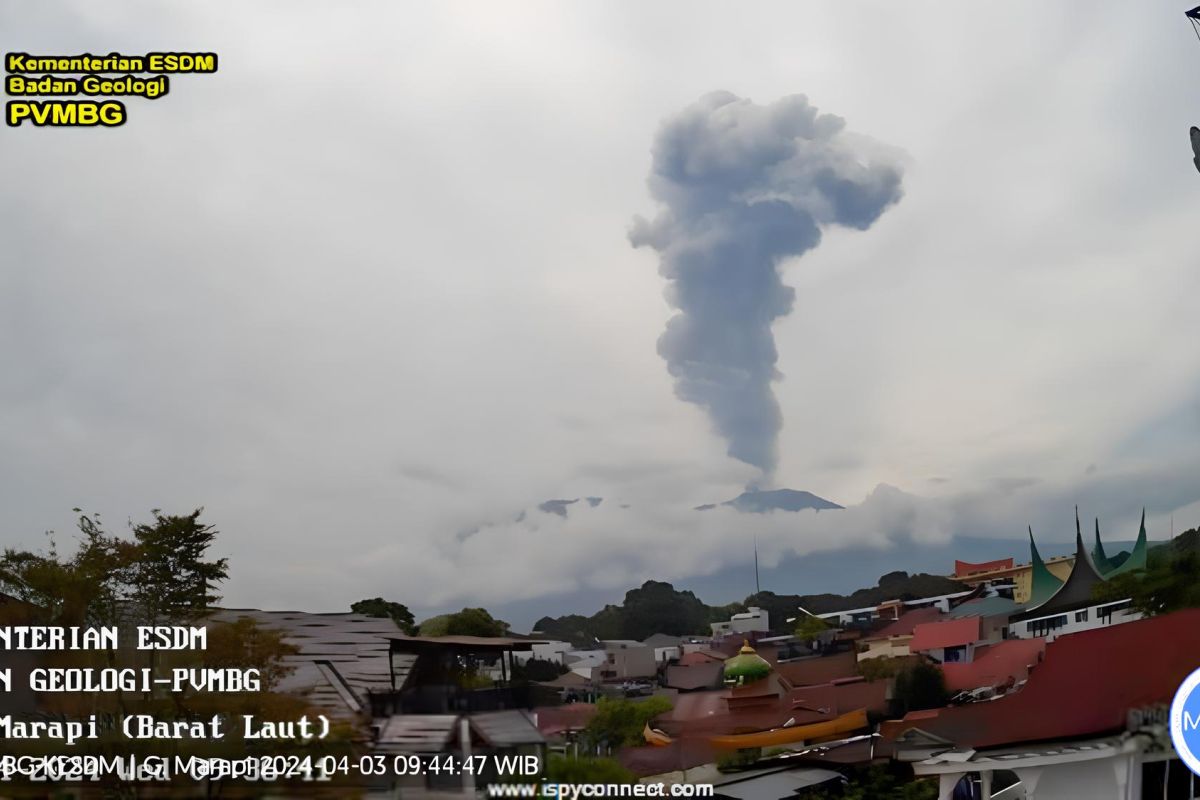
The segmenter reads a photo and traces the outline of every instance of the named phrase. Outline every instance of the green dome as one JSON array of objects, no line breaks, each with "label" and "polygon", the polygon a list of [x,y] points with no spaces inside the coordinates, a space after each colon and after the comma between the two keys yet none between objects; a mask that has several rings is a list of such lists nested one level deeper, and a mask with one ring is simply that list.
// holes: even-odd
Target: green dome
[{"label": "green dome", "polygon": [[724,681],[735,686],[745,685],[763,679],[771,673],[772,669],[769,663],[757,654],[748,642],[744,642],[744,646],[740,649],[739,654],[727,659],[724,666]]}]

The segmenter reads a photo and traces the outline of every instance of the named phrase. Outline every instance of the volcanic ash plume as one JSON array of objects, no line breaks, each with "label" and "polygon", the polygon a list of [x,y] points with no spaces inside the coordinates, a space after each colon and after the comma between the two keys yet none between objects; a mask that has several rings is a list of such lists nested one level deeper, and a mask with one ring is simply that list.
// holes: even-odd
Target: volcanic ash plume
[{"label": "volcanic ash plume", "polygon": [[703,407],[728,443],[728,454],[761,470],[764,485],[770,482],[777,462],[777,438],[783,419],[771,385],[779,377],[772,323],[792,310],[795,291],[781,282],[780,263],[789,256],[798,256],[820,244],[821,226],[836,224],[865,231],[901,194],[901,169],[867,139],[845,131],[842,118],[817,112],[804,95],[792,95],[764,107],[725,91],[708,94],[663,124],[655,139],[649,187],[653,197],[666,206],[653,221],[636,218],[629,237],[634,246],[650,246],[660,254],[660,273],[668,280],[667,299],[680,312],[671,318],[658,343],[658,353],[665,359],[679,398]]}]

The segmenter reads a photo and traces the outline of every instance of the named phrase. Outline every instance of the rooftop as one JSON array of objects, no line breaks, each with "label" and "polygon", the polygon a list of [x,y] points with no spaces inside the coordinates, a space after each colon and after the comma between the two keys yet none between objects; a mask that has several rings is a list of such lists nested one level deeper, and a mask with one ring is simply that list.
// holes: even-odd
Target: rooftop
[{"label": "rooftop", "polygon": [[980,616],[969,616],[955,619],[948,619],[916,625],[913,631],[913,637],[909,644],[910,651],[915,652],[960,646],[974,643],[980,640]]},{"label": "rooftop", "polygon": [[1175,690],[1200,662],[1200,609],[1190,609],[1166,615],[1065,635],[1046,646],[1044,661],[1032,671],[1024,688],[992,701],[911,714],[902,720],[885,722],[880,730],[890,742],[907,730],[916,729],[962,746],[985,748],[1019,743],[1102,735],[1123,729],[1129,709],[1170,703]]}]

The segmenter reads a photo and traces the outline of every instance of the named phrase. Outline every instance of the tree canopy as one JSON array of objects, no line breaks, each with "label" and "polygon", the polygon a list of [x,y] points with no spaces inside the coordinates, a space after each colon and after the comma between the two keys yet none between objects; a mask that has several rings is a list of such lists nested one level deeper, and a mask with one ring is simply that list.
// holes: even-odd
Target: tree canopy
[{"label": "tree canopy", "polygon": [[1118,575],[1097,585],[1093,591],[1094,598],[1099,602],[1113,602],[1129,599],[1134,609],[1146,615],[1162,614],[1186,608],[1200,607],[1200,528],[1183,532],[1171,542],[1149,549],[1146,569]]},{"label": "tree canopy", "polygon": [[419,631],[422,636],[446,636],[455,635],[464,636],[497,637],[507,635],[511,626],[506,622],[493,618],[487,610],[482,608],[464,608],[460,612],[431,617],[420,624]]},{"label": "tree canopy", "polygon": [[899,671],[895,676],[894,701],[898,707],[898,713],[902,715],[914,711],[938,708],[946,705],[950,698],[942,671],[937,665],[921,661]]},{"label": "tree canopy", "polygon": [[407,635],[415,635],[418,629],[412,612],[402,603],[386,601],[379,597],[361,600],[351,605],[351,612],[377,618],[391,618]]},{"label": "tree canopy", "polygon": [[670,711],[674,707],[669,700],[660,696],[653,696],[642,700],[603,697],[598,701],[596,714],[592,717],[584,731],[584,739],[591,745],[613,749],[624,746],[636,746],[644,744],[643,732],[646,725],[655,718]]}]

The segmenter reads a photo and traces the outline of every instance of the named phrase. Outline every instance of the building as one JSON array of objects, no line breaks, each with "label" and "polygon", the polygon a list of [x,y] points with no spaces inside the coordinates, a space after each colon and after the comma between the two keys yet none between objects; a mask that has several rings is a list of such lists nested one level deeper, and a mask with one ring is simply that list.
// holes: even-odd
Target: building
[{"label": "building", "polygon": [[1166,709],[1178,687],[1200,662],[1200,609],[1189,610],[1081,632],[1048,643],[1041,663],[1033,666],[1024,685],[993,700],[912,713],[881,725],[881,750],[913,763],[916,774],[941,776],[944,798],[963,779],[987,781],[995,792],[997,779],[1008,781],[1014,773],[1022,786],[1008,798],[1133,798],[1162,797],[1164,779],[1172,786],[1189,775],[1163,734]]},{"label": "building", "polygon": [[1071,571],[1064,581],[1052,574],[1041,560],[1030,531],[1031,563],[1031,596],[1025,606],[1009,618],[1008,635],[1021,638],[1044,637],[1049,641],[1061,635],[1089,630],[1138,619],[1140,615],[1131,609],[1128,600],[1099,603],[1093,597],[1094,590],[1109,577],[1145,566],[1147,547],[1144,522],[1133,552],[1119,568],[1110,567],[1105,575],[1101,573],[1084,544],[1077,518],[1076,552]]},{"label": "building", "polygon": [[911,655],[910,643],[913,638],[915,628],[923,624],[936,622],[944,616],[939,608],[933,606],[907,612],[898,619],[872,634],[864,635],[859,641],[858,661],[876,658],[890,658],[905,657]]},{"label": "building", "polygon": [[[954,574],[948,576],[971,587],[1001,584],[1012,584],[1013,598],[1017,603],[1027,603],[1031,597],[1033,562],[1021,563],[1014,563],[1014,559],[1003,559],[995,561],[979,563],[956,561]],[[1066,579],[1074,565],[1074,555],[1046,559],[1042,563],[1050,573],[1060,581]]]},{"label": "building", "polygon": [[682,637],[659,633],[657,633],[643,640],[642,644],[654,650],[656,662],[661,663],[677,660],[682,656]]},{"label": "building", "polygon": [[604,661],[592,670],[592,678],[598,677],[602,681],[618,681],[639,678],[649,678],[656,675],[659,663],[656,659],[655,649],[633,640],[610,640],[604,642],[605,648]]},{"label": "building", "polygon": [[754,632],[765,633],[770,631],[769,616],[766,610],[755,607],[750,607],[747,612],[732,615],[729,621],[711,624],[713,638],[733,634],[742,634]]},{"label": "building", "polygon": [[1047,644],[1044,638],[1008,639],[990,644],[978,644],[974,647],[970,661],[946,662],[941,665],[947,688],[953,692],[970,692],[980,689],[991,689],[993,694],[1001,693],[1022,683],[1027,679],[1031,670],[1041,661]]},{"label": "building", "polygon": [[911,611],[926,608],[931,608],[946,613],[959,602],[972,595],[971,590],[910,600],[889,600],[874,606],[864,607],[824,613],[813,615],[831,624],[840,627],[849,627],[869,625],[878,620],[897,620]]},{"label": "building", "polygon": [[254,609],[218,609],[209,615],[209,623],[233,623],[241,619],[250,619],[260,627],[278,632],[283,642],[295,648],[296,652],[283,658],[283,664],[292,671],[276,687],[276,691],[302,697],[335,720],[366,725],[372,719],[370,698],[373,693],[390,691],[397,685],[405,685],[416,658],[392,653],[391,638],[403,635],[394,620],[351,613],[312,613],[292,611],[266,611]]},{"label": "building", "polygon": [[568,642],[553,640],[549,641],[539,640],[534,642],[532,649],[528,651],[518,651],[513,653],[514,660],[521,663],[534,659],[550,661],[561,664],[567,664],[567,654],[575,648]]}]

